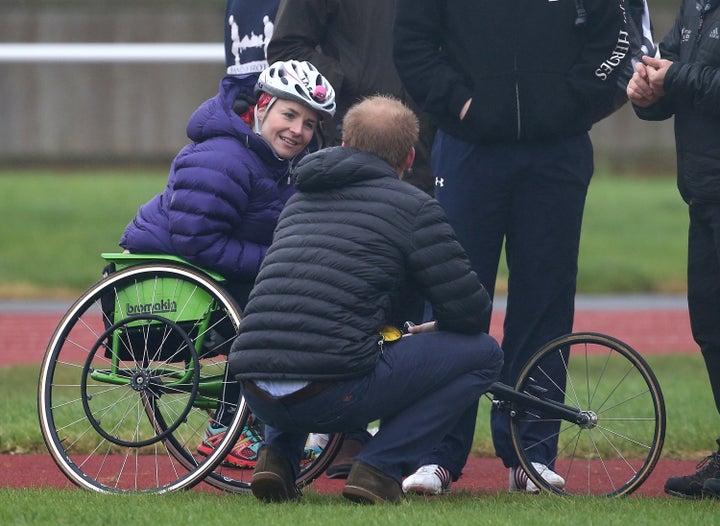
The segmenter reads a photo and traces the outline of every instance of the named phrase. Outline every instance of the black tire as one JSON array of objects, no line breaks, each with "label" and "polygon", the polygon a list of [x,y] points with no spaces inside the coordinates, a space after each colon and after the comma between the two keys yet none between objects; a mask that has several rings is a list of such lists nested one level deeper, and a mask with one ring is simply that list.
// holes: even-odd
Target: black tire
[{"label": "black tire", "polygon": [[[103,493],[163,493],[190,488],[202,480],[223,491],[240,492],[249,490],[252,471],[224,464],[223,460],[243,431],[249,412],[242,397],[236,404],[234,417],[223,439],[208,458],[197,453],[209,420],[214,417],[225,377],[228,345],[236,333],[241,317],[233,300],[221,286],[207,276],[192,269],[164,264],[134,266],[110,275],[87,290],[70,308],[60,321],[50,341],[41,367],[38,392],[38,409],[42,434],[53,459],[70,480],[80,487]],[[131,296],[139,303],[176,302],[182,312],[191,297],[195,307],[204,303],[213,310],[184,317],[171,314],[127,314],[131,309],[118,307],[120,295],[127,299]],[[301,486],[309,484],[324,472],[342,444],[342,434],[334,434],[322,447],[316,448],[316,456],[301,468],[297,482]],[[162,281],[163,293],[157,292]]]},{"label": "black tire", "polygon": [[[645,360],[634,350],[623,342],[605,335],[593,333],[574,333],[559,338],[547,344],[532,357],[521,372],[515,386],[516,391],[530,392],[541,398],[550,398],[586,412],[590,422],[582,425],[561,420],[541,411],[514,406],[510,421],[512,439],[522,467],[538,488],[553,493],[565,495],[619,496],[631,494],[645,481],[654,468],[661,454],[666,426],[666,414],[662,392],[657,379]],[[552,458],[548,465],[565,480],[564,488],[555,487],[546,481],[532,462]],[[560,381],[551,367],[559,367],[567,373],[567,380]]]}]

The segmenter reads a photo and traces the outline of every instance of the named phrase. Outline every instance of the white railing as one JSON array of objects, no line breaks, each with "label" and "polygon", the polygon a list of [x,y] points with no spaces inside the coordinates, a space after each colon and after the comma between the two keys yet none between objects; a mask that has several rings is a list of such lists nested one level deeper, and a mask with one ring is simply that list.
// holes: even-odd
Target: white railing
[{"label": "white railing", "polygon": [[225,59],[224,45],[213,43],[0,43],[0,63],[37,63],[60,62],[87,63],[182,63],[213,62],[224,63]]}]

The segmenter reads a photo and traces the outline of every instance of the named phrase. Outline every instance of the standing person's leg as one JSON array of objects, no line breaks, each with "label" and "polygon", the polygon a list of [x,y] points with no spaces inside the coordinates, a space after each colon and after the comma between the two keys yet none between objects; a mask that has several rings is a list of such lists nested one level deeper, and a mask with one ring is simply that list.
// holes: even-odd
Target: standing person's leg
[{"label": "standing person's leg", "polygon": [[[688,237],[688,306],[693,337],[699,346],[703,356],[715,401],[716,409],[720,414],[720,206],[712,204],[691,204],[689,208],[690,223]],[[706,493],[720,497],[720,449],[698,465],[701,466],[696,473],[685,476],[673,476],[666,481],[665,490],[668,494],[683,497],[698,498],[704,495],[703,485],[709,481],[710,487]]]},{"label": "standing person's leg", "polygon": [[419,459],[417,467],[428,465],[440,465],[448,471],[453,481],[457,481],[461,475],[470,453],[477,420],[477,415],[479,403],[475,402],[467,407],[458,420],[457,424],[452,428],[448,428],[446,433],[438,445]]},{"label": "standing person's leg", "polygon": [[419,138],[415,145],[416,156],[412,166],[403,176],[403,180],[421,189],[430,195],[434,195],[434,178],[431,167],[430,155],[435,135],[437,129],[431,116],[420,109],[406,92],[403,92],[402,100],[414,111],[418,118],[420,126]]},{"label": "standing person's leg", "polygon": [[688,304],[693,338],[699,346],[705,362],[717,410],[720,414],[720,206],[711,204],[689,206],[691,220],[689,232],[688,261]]},{"label": "standing person's leg", "polygon": [[512,169],[512,155],[506,155],[504,146],[481,146],[467,143],[439,130],[436,135],[431,157],[432,169],[436,179],[435,197],[441,203],[451,225],[455,231],[459,241],[466,251],[474,271],[492,298],[494,294],[498,266],[512,198],[510,184]]},{"label": "standing person's leg", "polygon": [[[482,146],[466,143],[438,129],[431,154],[432,168],[436,181],[435,196],[442,205],[461,245],[465,248],[473,268],[490,295],[494,296],[497,272],[512,197],[509,188],[512,171],[512,154],[507,154],[504,145]],[[475,403],[465,411],[453,433],[446,434],[441,443],[435,448],[419,458],[413,474],[404,481],[405,490],[419,493],[436,493],[449,489],[451,481],[458,479],[470,453],[479,404]]]},{"label": "standing person's leg", "polygon": [[[514,385],[520,371],[531,355],[547,342],[572,330],[581,224],[587,190],[593,171],[592,146],[586,134],[575,138],[517,146],[516,156],[522,167],[514,177],[513,210],[507,237],[506,249],[509,271],[507,310],[504,326],[503,349],[507,356],[500,381]],[[506,467],[514,468],[519,465],[509,432],[509,416],[493,408],[491,419],[493,436],[496,452]],[[537,462],[551,466],[557,446],[556,440],[545,441],[547,448],[538,454]],[[565,380],[565,374],[560,363],[552,375],[561,386]],[[544,438],[551,437],[557,425],[551,425],[542,432]]]}]

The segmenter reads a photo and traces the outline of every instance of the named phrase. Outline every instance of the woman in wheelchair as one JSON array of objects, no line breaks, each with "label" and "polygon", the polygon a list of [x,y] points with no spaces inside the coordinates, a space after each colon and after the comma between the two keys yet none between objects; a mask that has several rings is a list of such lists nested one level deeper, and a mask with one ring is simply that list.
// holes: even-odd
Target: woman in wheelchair
[{"label": "woman in wheelchair", "polygon": [[[173,160],[165,190],[141,206],[118,243],[127,251],[134,253],[159,253],[179,256],[193,264],[219,273],[227,278],[225,286],[242,311],[272,237],[280,211],[294,190],[294,165],[305,155],[313,138],[322,145],[321,123],[325,117],[333,117],[335,110],[335,93],[329,82],[308,62],[287,61],[273,63],[259,75],[227,75],[221,80],[218,94],[205,102],[193,113],[186,127],[190,141]],[[256,423],[248,426],[225,461],[241,467],[253,468],[262,439]],[[209,454],[232,418],[229,407],[221,404],[198,449],[201,454]],[[241,393],[234,383],[225,383],[224,400],[237,400]]]}]

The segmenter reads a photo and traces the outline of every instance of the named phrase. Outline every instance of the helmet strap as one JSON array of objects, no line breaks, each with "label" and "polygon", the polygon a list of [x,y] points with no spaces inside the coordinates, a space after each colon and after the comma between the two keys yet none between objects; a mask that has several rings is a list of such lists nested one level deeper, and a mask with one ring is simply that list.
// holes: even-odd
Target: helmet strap
[{"label": "helmet strap", "polygon": [[[255,109],[255,113],[254,126],[253,130],[257,135],[261,135],[262,122],[258,115],[259,113],[260,105],[263,101],[261,97],[256,105]],[[263,115],[263,121],[273,104],[279,99],[274,95],[270,100],[265,107]]]}]

